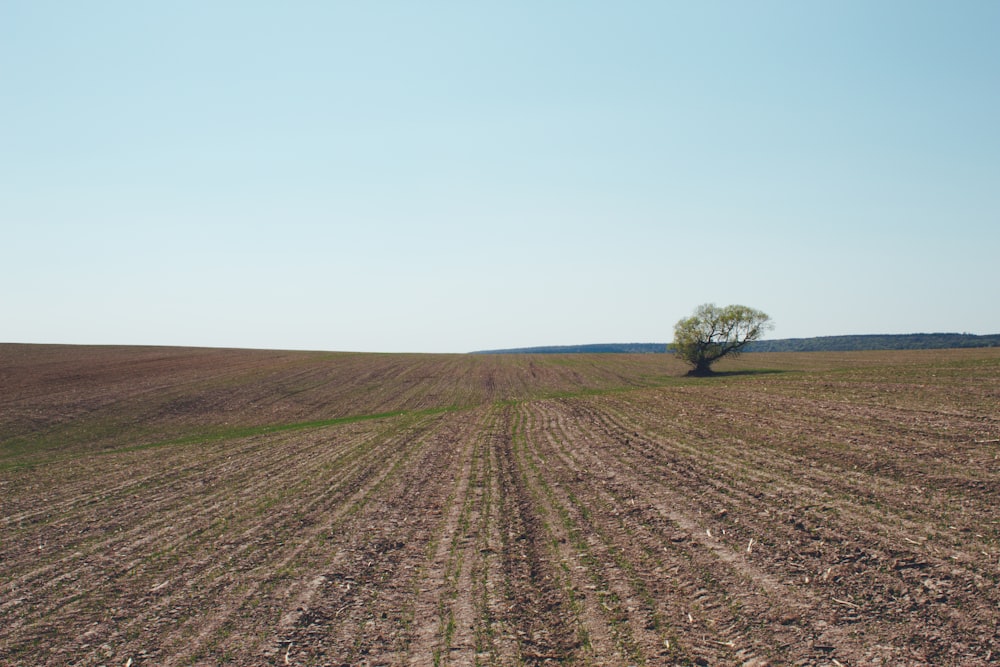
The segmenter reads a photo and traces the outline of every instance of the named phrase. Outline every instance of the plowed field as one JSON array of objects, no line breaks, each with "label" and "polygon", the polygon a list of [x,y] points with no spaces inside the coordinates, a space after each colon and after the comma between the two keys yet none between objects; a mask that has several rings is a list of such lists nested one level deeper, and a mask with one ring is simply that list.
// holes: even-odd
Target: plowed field
[{"label": "plowed field", "polygon": [[691,380],[669,355],[521,356],[377,355],[225,350],[0,345],[0,665],[744,665],[988,665],[1000,660],[1000,350],[827,354],[758,354],[721,364],[719,377]]}]

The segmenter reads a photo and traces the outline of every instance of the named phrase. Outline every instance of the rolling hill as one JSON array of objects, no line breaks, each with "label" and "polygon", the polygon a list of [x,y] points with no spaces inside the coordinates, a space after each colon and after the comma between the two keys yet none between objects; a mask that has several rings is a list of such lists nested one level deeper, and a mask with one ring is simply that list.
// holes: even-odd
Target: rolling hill
[{"label": "rolling hill", "polygon": [[[827,336],[807,338],[794,338],[756,341],[746,347],[745,352],[799,352],[933,349],[991,347],[1000,346],[1000,334],[982,335],[951,333],[917,333],[913,334],[884,334]],[[607,344],[564,345],[477,351],[471,354],[531,354],[662,353],[666,352],[667,343],[613,343]]]}]

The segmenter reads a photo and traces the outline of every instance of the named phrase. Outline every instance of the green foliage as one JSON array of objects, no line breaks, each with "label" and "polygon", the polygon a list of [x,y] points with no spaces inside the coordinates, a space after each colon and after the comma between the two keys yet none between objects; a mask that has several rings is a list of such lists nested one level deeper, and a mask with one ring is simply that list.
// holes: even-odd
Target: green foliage
[{"label": "green foliage", "polygon": [[690,375],[706,375],[711,373],[711,364],[725,356],[738,354],[745,345],[758,338],[771,327],[770,317],[761,311],[741,305],[731,305],[720,308],[712,304],[705,304],[698,307],[692,316],[678,321],[674,328],[674,341],[670,347],[679,357],[693,366]]}]

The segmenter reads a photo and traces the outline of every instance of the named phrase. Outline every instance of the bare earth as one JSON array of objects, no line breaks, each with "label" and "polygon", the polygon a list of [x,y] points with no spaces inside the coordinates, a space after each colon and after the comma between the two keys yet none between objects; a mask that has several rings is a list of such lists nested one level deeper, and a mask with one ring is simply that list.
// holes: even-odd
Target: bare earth
[{"label": "bare earth", "polygon": [[690,379],[669,355],[520,356],[380,355],[197,349],[0,345],[0,665],[742,665],[988,665],[1000,661],[1000,349],[839,354],[756,354],[720,365],[718,378]]}]

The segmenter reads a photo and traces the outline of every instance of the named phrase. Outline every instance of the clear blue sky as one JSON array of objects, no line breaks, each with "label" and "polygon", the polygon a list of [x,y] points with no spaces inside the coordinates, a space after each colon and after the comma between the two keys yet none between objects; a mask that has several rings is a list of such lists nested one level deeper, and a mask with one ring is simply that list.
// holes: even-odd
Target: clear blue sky
[{"label": "clear blue sky", "polygon": [[767,311],[777,323],[771,337],[948,331],[1000,333],[1000,2],[688,2],[301,2],[0,0],[0,341],[191,345],[373,351],[461,352],[495,347],[671,340],[673,324],[703,302],[742,303]]}]

